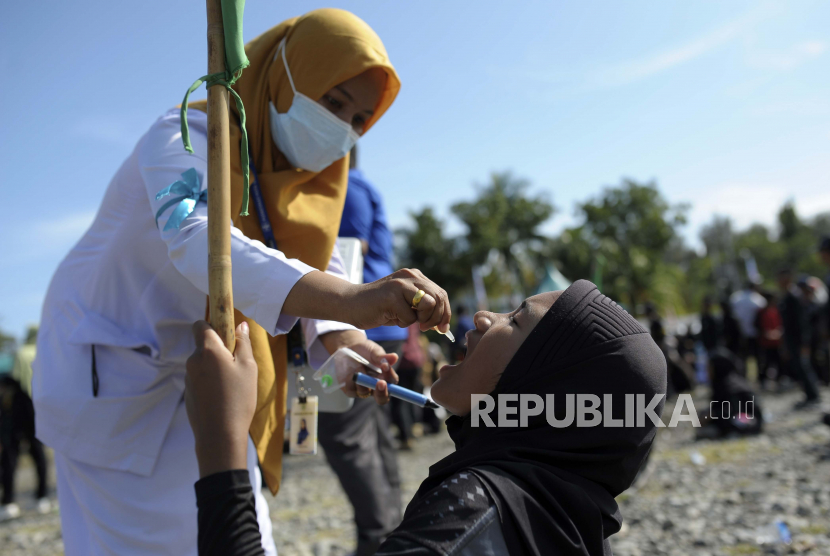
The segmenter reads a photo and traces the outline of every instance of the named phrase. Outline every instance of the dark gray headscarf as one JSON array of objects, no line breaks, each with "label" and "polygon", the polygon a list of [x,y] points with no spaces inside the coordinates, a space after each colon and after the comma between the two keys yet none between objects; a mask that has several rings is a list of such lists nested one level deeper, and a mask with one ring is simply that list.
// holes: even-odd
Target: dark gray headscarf
[{"label": "dark gray headscarf", "polygon": [[[446,422],[457,451],[431,467],[429,474],[410,505],[412,509],[420,498],[458,470],[471,469],[485,482],[498,507],[504,534],[511,556],[590,555],[611,554],[607,538],[620,529],[622,519],[614,498],[631,485],[652,444],[657,429],[648,418],[642,427],[609,428],[603,425],[579,429],[575,422],[567,428],[552,428],[543,414],[529,418],[528,428],[472,428],[470,417],[452,417]],[[604,394],[612,394],[613,418],[625,418],[625,394],[644,394],[647,404],[655,394],[666,394],[666,361],[647,331],[631,316],[589,282],[581,279],[566,289],[520,347],[502,375],[492,395],[511,393],[555,394],[555,417],[564,419],[566,394],[594,394],[604,401]],[[659,416],[663,408],[662,400],[656,411]]]}]

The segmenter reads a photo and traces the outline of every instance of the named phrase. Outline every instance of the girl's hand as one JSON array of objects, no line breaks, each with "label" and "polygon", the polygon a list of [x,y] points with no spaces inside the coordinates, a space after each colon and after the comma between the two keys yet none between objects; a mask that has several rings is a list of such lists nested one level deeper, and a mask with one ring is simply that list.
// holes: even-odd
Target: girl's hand
[{"label": "girl's hand", "polygon": [[236,346],[234,355],[229,352],[216,332],[204,321],[197,321],[193,327],[196,349],[186,362],[185,397],[187,414],[194,433],[196,453],[201,477],[222,471],[236,469],[247,469],[248,432],[256,408],[257,390],[257,366],[253,356],[247,323],[243,322],[236,328]]}]

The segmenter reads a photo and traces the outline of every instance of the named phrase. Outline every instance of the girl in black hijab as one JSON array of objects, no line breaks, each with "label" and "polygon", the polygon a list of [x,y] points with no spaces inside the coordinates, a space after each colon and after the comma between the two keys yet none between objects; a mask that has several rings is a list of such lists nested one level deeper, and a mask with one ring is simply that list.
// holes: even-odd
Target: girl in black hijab
[{"label": "girl in black hijab", "polygon": [[[646,329],[592,284],[581,279],[564,291],[533,296],[510,314],[476,313],[476,329],[467,333],[468,355],[460,365],[443,367],[430,394],[454,415],[446,422],[457,451],[431,467],[430,472],[408,507],[402,524],[379,549],[378,556],[475,555],[545,556],[564,555],[611,555],[608,537],[620,530],[622,519],[614,498],[630,486],[649,451],[657,429],[648,417],[638,426],[624,426],[626,395],[644,394],[645,405],[657,394],[661,396],[654,413],[661,414],[666,386],[666,361]],[[566,394],[593,394],[601,399],[604,422],[596,426],[555,428],[548,423],[545,412],[528,418],[527,427],[473,427],[471,417],[471,394],[486,394],[496,397],[503,394],[554,394],[554,415],[559,421],[566,417]],[[608,395],[613,403],[608,413]]]},{"label": "girl in black hijab", "polygon": [[[476,313],[475,328],[466,334],[468,355],[459,365],[442,367],[430,393],[454,415],[446,422],[457,451],[430,468],[430,473],[407,508],[404,520],[380,548],[376,556],[506,556],[611,555],[608,537],[620,530],[622,519],[614,498],[630,486],[647,455],[656,433],[652,419],[635,417],[634,399],[639,395],[658,417],[662,411],[666,384],[666,362],[659,348],[640,324],[588,281],[578,281],[564,291],[541,294],[527,299],[518,310],[508,314]],[[248,471],[230,469],[204,476],[196,485],[199,514],[199,556],[257,556],[262,554]],[[199,422],[198,405],[224,408],[224,397],[211,398],[211,387],[223,377],[237,385],[243,376],[256,379],[255,367],[242,373],[246,364],[226,353],[222,364],[219,357],[201,358],[199,349],[188,363],[189,380],[203,390],[193,389],[189,416]],[[490,416],[500,427],[475,427],[470,416],[473,394],[542,396],[549,410],[527,418],[526,426],[504,427],[497,413]],[[595,395],[602,405],[596,408],[603,422],[579,428],[579,412],[565,396]],[[244,446],[247,422],[238,427]],[[227,421],[239,421],[235,412],[227,410]],[[199,463],[216,468],[207,455]],[[515,401],[512,415],[502,417],[516,420]],[[232,389],[233,399],[242,396]],[[221,346],[217,335],[212,344]],[[560,421],[555,428],[548,420]]]}]

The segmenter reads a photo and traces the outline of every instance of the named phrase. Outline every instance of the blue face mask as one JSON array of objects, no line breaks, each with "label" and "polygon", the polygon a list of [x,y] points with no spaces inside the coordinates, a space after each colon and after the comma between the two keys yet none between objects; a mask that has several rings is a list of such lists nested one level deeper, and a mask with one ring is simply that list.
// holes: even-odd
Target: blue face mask
[{"label": "blue face mask", "polygon": [[314,172],[319,172],[345,156],[357,142],[359,136],[350,125],[341,120],[321,105],[296,90],[285,56],[285,38],[279,47],[291,87],[294,94],[292,103],[287,113],[279,114],[273,104],[269,102],[271,135],[277,147],[295,167]]}]

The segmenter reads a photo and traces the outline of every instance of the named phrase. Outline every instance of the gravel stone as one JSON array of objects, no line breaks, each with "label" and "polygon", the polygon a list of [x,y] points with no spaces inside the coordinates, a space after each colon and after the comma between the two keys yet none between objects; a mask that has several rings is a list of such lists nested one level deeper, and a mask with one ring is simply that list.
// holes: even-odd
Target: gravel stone
[{"label": "gravel stone", "polygon": [[[610,539],[616,556],[719,556],[804,554],[830,556],[830,428],[821,423],[821,408],[793,412],[792,407],[802,396],[797,392],[764,396],[764,406],[775,418],[760,437],[694,441],[694,430],[687,422],[674,429],[660,429],[648,465],[634,486],[617,498],[625,522],[621,531]],[[285,456],[282,489],[276,498],[265,492],[274,526],[274,538],[281,556],[348,556],[355,547],[352,509],[322,453],[316,456]],[[34,471],[29,456],[22,456],[18,478],[18,500],[23,517],[0,525],[0,556],[56,556],[64,553],[55,491],[50,493],[56,509],[44,516],[37,513],[34,501]],[[428,472],[428,467],[452,451],[452,443],[445,433],[418,439],[412,451],[399,452],[404,501],[409,501]],[[778,519],[785,521],[793,537],[791,546],[758,544],[761,533]],[[697,452],[705,458],[705,463],[695,465],[691,454]],[[825,389],[822,397],[830,400],[830,392]],[[672,408],[669,404],[663,415],[670,415]]]}]

